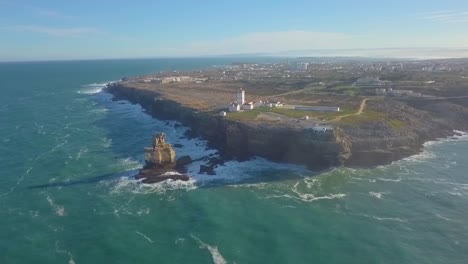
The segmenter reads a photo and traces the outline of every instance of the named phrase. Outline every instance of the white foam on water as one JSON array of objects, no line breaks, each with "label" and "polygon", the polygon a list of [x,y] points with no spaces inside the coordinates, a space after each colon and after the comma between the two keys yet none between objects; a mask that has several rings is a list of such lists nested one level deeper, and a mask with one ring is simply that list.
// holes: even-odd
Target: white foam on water
[{"label": "white foam on water", "polygon": [[408,221],[408,220],[403,218],[397,217],[382,217],[373,215],[361,214],[357,214],[358,216],[362,216],[368,218],[380,221],[391,221],[403,223],[407,223]]},{"label": "white foam on water", "polygon": [[266,196],[265,199],[277,198],[286,199],[291,199],[295,201],[310,202],[314,202],[324,200],[328,200],[341,199],[347,196],[346,194],[342,193],[329,194],[318,196],[316,194],[310,193],[304,193],[300,191],[298,189],[301,182],[299,181],[293,185],[291,189],[288,189],[293,193],[285,193],[283,192],[279,194],[269,195]]},{"label": "white foam on water", "polygon": [[64,216],[65,214],[65,208],[63,206],[57,205],[53,199],[49,196],[46,197],[46,198],[49,204],[58,216]]},{"label": "white foam on water", "polygon": [[95,94],[102,92],[105,87],[108,85],[106,84],[112,84],[117,82],[119,81],[110,81],[108,82],[98,83],[94,83],[90,84],[82,85],[82,88],[85,88],[80,90],[77,92],[81,94],[86,94],[90,95]]},{"label": "white foam on water", "polygon": [[180,244],[184,242],[185,242],[185,238],[178,238],[173,242],[177,245]]},{"label": "white foam on water", "polygon": [[408,222],[408,220],[396,217],[382,217],[372,216],[372,218],[380,221],[394,221],[404,223]]},{"label": "white foam on water", "polygon": [[140,169],[144,166],[140,163],[140,162],[130,157],[125,158],[119,159],[117,163],[119,167],[120,168],[124,169],[126,171],[130,171]]},{"label": "white foam on water", "polygon": [[[208,142],[198,138],[190,139],[184,136],[188,128],[175,121],[164,121],[153,118],[143,111],[141,106],[128,103],[118,103],[105,100],[105,102],[110,102],[110,109],[119,113],[123,117],[137,120],[147,129],[151,129],[155,132],[161,131],[166,134],[166,138],[168,143],[172,144],[177,154],[177,158],[188,155],[195,161],[187,166],[187,171],[186,175],[190,177],[189,182],[167,180],[163,182],[151,184],[142,184],[141,182],[125,177],[117,182],[112,192],[116,193],[125,190],[140,193],[163,193],[167,190],[181,189],[190,190],[195,189],[197,186],[209,184],[231,184],[240,183],[250,178],[255,177],[262,172],[283,170],[301,176],[309,176],[314,173],[302,166],[287,164],[282,164],[271,162],[261,158],[254,158],[248,161],[240,162],[232,160],[218,166],[214,169],[215,175],[210,175],[200,174],[200,165],[209,165],[208,159],[217,157],[217,150],[208,148]],[[142,163],[130,159],[119,160],[119,168],[125,171],[141,169],[143,167]],[[148,137],[148,145],[151,139]],[[183,145],[177,148],[177,144]]]},{"label": "white foam on water", "polygon": [[89,150],[85,147],[84,147],[80,148],[80,149],[75,158],[75,160],[79,160],[83,154],[87,153],[88,151]]},{"label": "white foam on water", "polygon": [[18,179],[16,183],[12,186],[11,186],[9,190],[5,192],[0,194],[0,198],[1,198],[8,195],[14,191],[24,180],[27,176],[29,176],[34,166],[33,165],[44,156],[54,152],[68,143],[68,140],[64,140],[63,142],[55,146],[49,150],[42,153],[37,156],[33,159],[32,158],[31,166],[26,169],[25,173],[22,174]]},{"label": "white foam on water", "polygon": [[369,195],[372,197],[379,198],[377,199],[382,199],[382,196],[385,194],[389,194],[389,192],[371,192],[373,191],[369,192]]},{"label": "white foam on water", "polygon": [[214,264],[226,264],[227,262],[221,254],[218,249],[217,246],[212,246],[208,244],[205,243],[197,237],[195,235],[191,234],[191,236],[194,240],[198,242],[200,248],[202,249],[206,249],[210,252]]},{"label": "white foam on water", "polygon": [[431,151],[431,148],[438,145],[443,144],[447,142],[468,141],[468,132],[461,131],[457,130],[454,130],[454,135],[446,138],[439,138],[433,141],[429,141],[424,143],[423,146],[424,148],[422,152],[403,159],[400,161],[393,162],[395,163],[408,162],[418,162],[416,163],[422,162],[436,158],[436,157],[435,153]]},{"label": "white foam on water", "polygon": [[145,184],[138,180],[128,177],[121,177],[115,181],[110,193],[114,195],[118,195],[122,193],[147,194],[155,194],[153,193],[161,194],[165,194],[169,191],[178,190],[192,190],[198,188],[194,180],[185,181],[175,180],[171,180],[171,179],[156,183],[149,184]]},{"label": "white foam on water", "polygon": [[441,215],[442,214],[436,213],[435,212],[435,216],[446,221],[454,222],[453,221],[453,220]]},{"label": "white foam on water", "polygon": [[56,241],[55,246],[55,251],[60,254],[65,254],[69,256],[69,259],[67,263],[70,264],[75,264],[75,261],[74,261],[72,253],[69,251],[64,250],[59,248],[59,243],[60,242]]},{"label": "white foam on water", "polygon": [[308,189],[309,189],[316,186],[319,187],[320,187],[321,183],[319,179],[315,178],[304,178],[304,182],[306,185]]},{"label": "white foam on water", "polygon": [[154,243],[154,241],[146,235],[142,233],[137,230],[136,229],[135,233],[141,236],[145,239],[150,243]]},{"label": "white foam on water", "polygon": [[448,194],[450,194],[454,196],[463,196],[463,194],[459,192],[450,192],[449,190]]},{"label": "white foam on water", "polygon": [[377,178],[377,180],[387,182],[401,182],[402,178],[393,179],[387,178]]},{"label": "white foam on water", "polygon": [[112,145],[112,139],[110,139],[106,137],[105,137],[103,138],[102,139],[103,144],[102,142],[101,146],[105,148],[110,148]]}]

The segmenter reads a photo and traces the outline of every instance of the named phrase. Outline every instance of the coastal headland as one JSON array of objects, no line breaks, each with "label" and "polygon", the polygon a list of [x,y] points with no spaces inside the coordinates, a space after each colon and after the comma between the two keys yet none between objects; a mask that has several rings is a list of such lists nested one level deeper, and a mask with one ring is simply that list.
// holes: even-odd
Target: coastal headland
[{"label": "coastal headland", "polygon": [[[360,85],[357,77],[344,76],[324,77],[315,73],[312,68],[304,71],[290,71],[287,65],[255,65],[212,69],[190,72],[164,72],[149,76],[128,77],[107,86],[106,91],[113,94],[115,100],[126,100],[140,105],[150,114],[158,119],[175,120],[190,128],[186,136],[204,138],[222,154],[223,158],[244,160],[256,155],[273,161],[305,165],[313,169],[320,169],[338,166],[371,166],[384,165],[421,152],[424,142],[454,135],[454,130],[468,130],[468,99],[465,89],[424,89],[413,85],[413,91],[397,89],[405,84],[396,80],[375,87]],[[245,102],[234,102],[240,90],[245,96]],[[432,76],[419,74],[422,83]],[[447,85],[439,74],[440,87]],[[394,88],[382,90],[382,86]],[[403,96],[400,91],[407,91]]]}]

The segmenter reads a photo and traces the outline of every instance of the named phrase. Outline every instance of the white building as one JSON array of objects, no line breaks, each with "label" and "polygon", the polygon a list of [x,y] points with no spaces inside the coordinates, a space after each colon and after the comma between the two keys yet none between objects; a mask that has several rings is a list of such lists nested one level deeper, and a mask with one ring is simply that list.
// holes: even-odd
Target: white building
[{"label": "white building", "polygon": [[224,111],[222,111],[218,114],[220,114],[220,116],[224,117],[228,114]]},{"label": "white building", "polygon": [[240,110],[240,104],[239,104],[235,102],[231,103],[230,103],[229,107],[229,111],[232,112],[239,112]]},{"label": "white building", "polygon": [[386,95],[387,91],[385,88],[378,88],[374,91],[376,91],[376,95]]},{"label": "white building", "polygon": [[238,92],[235,95],[235,100],[234,98],[235,102],[236,102],[242,105],[243,104],[245,103],[245,92],[241,87]]},{"label": "white building", "polygon": [[242,109],[245,110],[250,110],[254,109],[254,105],[253,102],[247,102],[249,103],[245,103],[242,105]]},{"label": "white building", "polygon": [[259,107],[264,106],[264,102],[260,100],[261,101],[254,102],[254,107]]}]

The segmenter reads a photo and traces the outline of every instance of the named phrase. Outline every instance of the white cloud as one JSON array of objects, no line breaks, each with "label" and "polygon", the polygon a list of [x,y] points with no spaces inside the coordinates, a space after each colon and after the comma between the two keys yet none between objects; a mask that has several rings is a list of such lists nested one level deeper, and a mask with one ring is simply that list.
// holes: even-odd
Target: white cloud
[{"label": "white cloud", "polygon": [[76,17],[74,16],[68,15],[54,10],[41,8],[36,8],[36,11],[37,15],[44,17],[56,19],[72,19]]},{"label": "white cloud", "polygon": [[98,33],[99,32],[96,28],[82,27],[78,27],[62,28],[42,26],[32,25],[18,25],[14,26],[7,27],[7,29],[19,32],[27,32],[46,35],[57,37],[81,37]]},{"label": "white cloud", "polygon": [[294,31],[262,32],[250,33],[234,37],[209,41],[193,42],[182,47],[186,52],[195,53],[202,55],[209,54],[251,53],[275,52],[287,50],[307,49],[320,48],[338,42],[344,42],[352,37],[345,34],[329,32],[320,32],[293,30]]},{"label": "white cloud", "polygon": [[434,11],[430,12],[425,12],[417,14],[418,19],[429,20],[438,22],[451,23],[455,23],[468,22],[468,12],[466,11]]}]

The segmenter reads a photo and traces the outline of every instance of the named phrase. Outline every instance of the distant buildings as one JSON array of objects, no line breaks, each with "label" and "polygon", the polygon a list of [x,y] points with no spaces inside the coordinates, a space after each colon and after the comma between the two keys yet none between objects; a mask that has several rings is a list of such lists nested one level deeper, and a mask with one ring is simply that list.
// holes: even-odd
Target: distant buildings
[{"label": "distant buildings", "polygon": [[363,77],[358,79],[357,80],[354,84],[356,86],[388,86],[394,84],[390,81],[383,81],[378,78]]},{"label": "distant buildings", "polygon": [[296,110],[305,111],[309,111],[326,112],[338,112],[340,111],[340,107],[336,107],[320,106],[295,106],[294,109]]},{"label": "distant buildings", "polygon": [[232,112],[237,112],[241,110],[241,109],[246,110],[251,110],[255,107],[254,106],[253,102],[246,103],[245,100],[245,92],[241,87],[234,95],[234,102],[231,102],[229,105],[229,111]]},{"label": "distant buildings", "polygon": [[189,76],[170,76],[172,77],[154,78],[147,78],[140,80],[140,82],[147,83],[165,84],[172,83],[182,83],[195,82],[200,81],[199,79],[195,79]]},{"label": "distant buildings", "polygon": [[229,111],[232,112],[239,112],[241,108],[240,104],[236,102],[231,102],[229,105]]},{"label": "distant buildings", "polygon": [[254,108],[254,104],[253,102],[250,102],[242,104],[242,109],[245,110],[253,110]]},{"label": "distant buildings", "polygon": [[391,88],[386,88],[388,89],[383,88],[379,88],[375,90],[376,95],[383,96],[395,96],[400,97],[404,96],[419,97],[421,96],[421,93],[415,93],[411,90],[395,90]]}]

